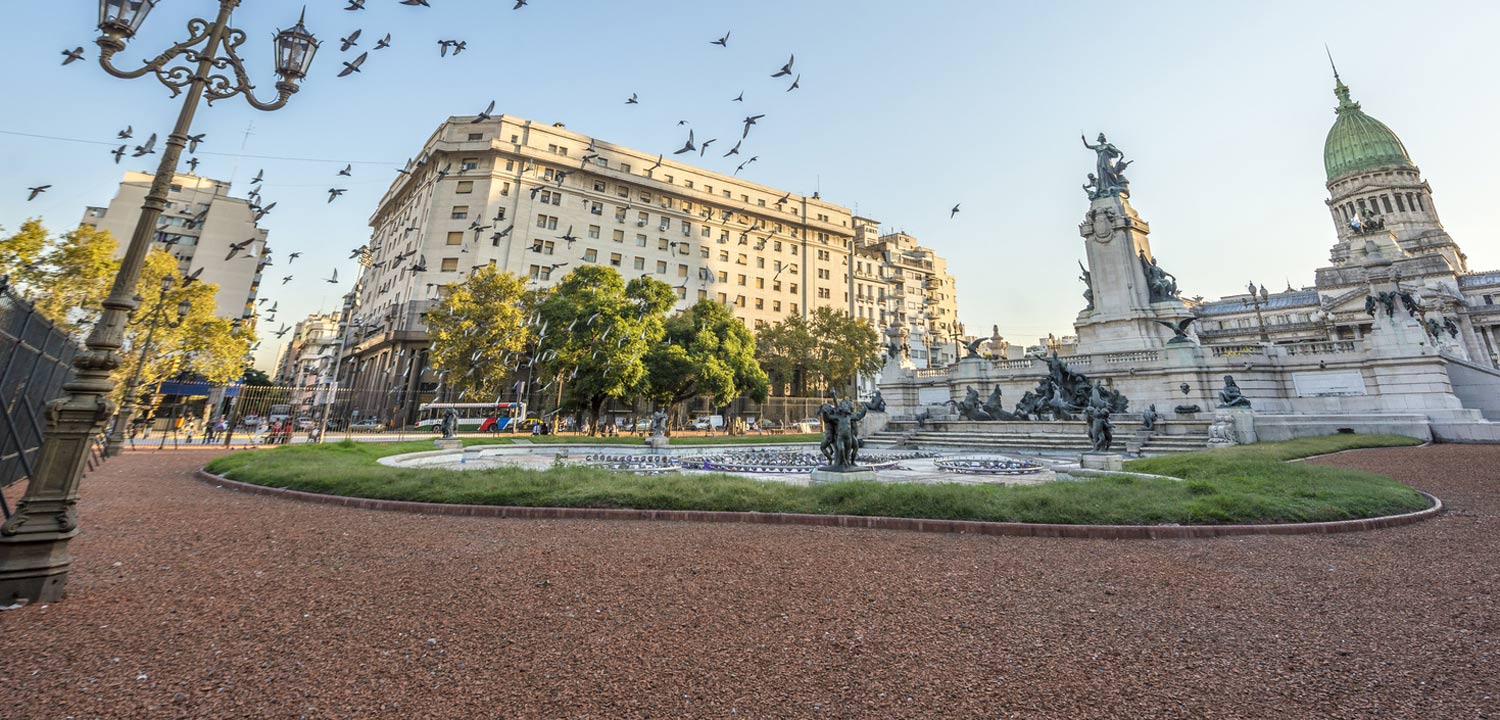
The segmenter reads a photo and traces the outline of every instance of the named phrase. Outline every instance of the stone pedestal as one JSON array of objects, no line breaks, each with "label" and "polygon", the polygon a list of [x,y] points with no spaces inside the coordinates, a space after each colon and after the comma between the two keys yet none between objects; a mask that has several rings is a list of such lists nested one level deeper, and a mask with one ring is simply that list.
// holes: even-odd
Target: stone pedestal
[{"label": "stone pedestal", "polygon": [[1149,260],[1153,257],[1148,237],[1150,225],[1141,219],[1123,196],[1111,195],[1094,199],[1079,231],[1084,240],[1094,306],[1080,313],[1075,324],[1080,352],[1115,353],[1161,349],[1174,337],[1174,333],[1160,322],[1177,322],[1193,315],[1182,301],[1172,298],[1153,302],[1141,258]]},{"label": "stone pedestal", "polygon": [[810,475],[811,484],[819,484],[836,482],[859,481],[873,481],[877,479],[874,471],[865,467],[840,467],[826,466],[815,469]]},{"label": "stone pedestal", "polygon": [[1120,454],[1107,452],[1085,452],[1080,457],[1080,467],[1086,470],[1117,471],[1123,471],[1123,458]]},{"label": "stone pedestal", "polygon": [[859,422],[858,426],[860,438],[865,438],[876,433],[884,431],[888,425],[890,420],[890,415],[885,412],[872,412],[867,413],[864,419]]},{"label": "stone pedestal", "polygon": [[461,440],[457,438],[441,438],[434,441],[435,447],[441,450],[454,450],[461,449],[463,445]]},{"label": "stone pedestal", "polygon": [[659,451],[665,448],[669,445],[669,437],[662,435],[655,435],[645,438],[645,445],[655,451]]}]

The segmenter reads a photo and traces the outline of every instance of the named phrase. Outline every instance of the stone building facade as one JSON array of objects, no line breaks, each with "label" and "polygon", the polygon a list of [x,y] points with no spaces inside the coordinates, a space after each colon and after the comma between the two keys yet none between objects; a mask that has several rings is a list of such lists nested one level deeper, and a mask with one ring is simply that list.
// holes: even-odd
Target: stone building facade
[{"label": "stone building facade", "polygon": [[[805,316],[823,306],[878,322],[879,286],[888,285],[883,270],[857,259],[857,224],[851,210],[824,200],[758,184],[570,131],[560,124],[546,124],[504,114],[488,118],[454,117],[442,123],[386,192],[369,221],[373,232],[365,249],[353,312],[354,335],[343,385],[417,398],[435,384],[426,368],[427,339],[423,316],[448,285],[460,282],[472,271],[486,266],[523,275],[545,288],[586,263],[613,267],[627,279],[648,275],[674,286],[680,310],[704,298],[721,302],[752,330],[793,315]],[[935,273],[946,286],[940,322],[951,323],[956,310],[951,279],[939,264]]]},{"label": "stone building facade", "polygon": [[[230,196],[230,183],[189,174],[175,174],[153,247],[166,250],[179,260],[179,271],[185,275],[202,270],[199,281],[217,286],[216,315],[233,320],[252,318],[262,272],[270,260],[266,250],[268,231],[258,227],[255,212],[247,199]],[[141,207],[156,175],[132,171],[126,173],[115,196],[107,206],[87,208],[80,223],[110,232],[117,241],[116,257],[123,256],[140,216]],[[250,244],[229,259],[230,245],[250,240]]]}]

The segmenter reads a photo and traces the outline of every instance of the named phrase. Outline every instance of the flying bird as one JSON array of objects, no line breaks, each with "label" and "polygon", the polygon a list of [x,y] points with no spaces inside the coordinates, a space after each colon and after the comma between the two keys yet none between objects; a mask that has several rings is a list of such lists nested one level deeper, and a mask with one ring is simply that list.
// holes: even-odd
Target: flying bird
[{"label": "flying bird", "polygon": [[738,155],[740,151],[742,140],[736,143],[732,148],[721,157],[728,157],[734,155]]},{"label": "flying bird", "polygon": [[131,139],[133,136],[133,126],[128,125],[126,129],[117,133],[117,139]]},{"label": "flying bird", "polygon": [[65,50],[60,53],[65,57],[61,64],[65,66],[79,60],[83,59],[84,48],[81,45],[73,50]]},{"label": "flying bird", "polygon": [[225,261],[232,259],[241,252],[246,250],[250,244],[254,242],[255,238],[251,238],[238,243],[231,243],[229,246],[229,251],[225,258]]},{"label": "flying bird", "polygon": [[52,186],[49,184],[47,185],[42,185],[28,188],[29,192],[27,200],[29,202],[33,200],[42,193],[48,190]]},{"label": "flying bird", "polygon": [[115,160],[115,164],[119,164],[123,155],[127,152],[128,145],[121,145],[110,154],[114,155]]},{"label": "flying bird", "polygon": [[190,158],[187,164],[190,168],[190,173],[196,173],[197,168],[200,163],[199,159],[195,157]]},{"label": "flying bird", "polygon": [[201,267],[190,274],[184,277],[182,287],[185,288],[197,281],[204,271],[205,267]]},{"label": "flying bird", "polygon": [[273,332],[272,334],[279,338],[284,337],[290,328],[284,324],[279,330]]},{"label": "flying bird", "polygon": [[950,219],[953,219],[960,211],[961,203],[954,205],[950,212]]},{"label": "flying bird", "polygon": [[347,164],[346,167],[338,172],[338,175],[347,177],[352,176],[352,164]]},{"label": "flying bird", "polygon": [[638,104],[638,94],[633,92],[631,96],[624,104],[631,105]]},{"label": "flying bird", "polygon": [[376,50],[385,49],[391,46],[391,34],[387,33],[384,37],[379,40],[374,48]]},{"label": "flying bird", "polygon": [[798,74],[793,83],[787,90],[786,92],[790,92],[800,88],[800,74]]},{"label": "flying bird", "polygon": [[263,169],[259,170],[254,178],[252,178],[251,183],[254,184],[263,182]]},{"label": "flying bird", "polygon": [[347,192],[347,189],[331,188],[328,190],[329,196],[327,202],[329,203],[333,202],[336,198]]},{"label": "flying bird", "polygon": [[284,285],[291,281],[293,278],[293,276],[289,275],[285,276],[282,280],[282,284]]},{"label": "flying bird", "polygon": [[792,74],[792,69],[795,59],[795,55],[793,53],[788,62],[777,72],[770,76],[774,78],[777,77],[787,76]]},{"label": "flying bird", "polygon": [[189,141],[188,151],[191,155],[197,153],[198,146],[203,140],[205,136],[205,132],[200,134],[187,136],[187,140]]},{"label": "flying bird", "polygon": [[664,155],[659,154],[657,162],[650,168],[648,168],[648,172],[653,170],[662,166],[663,164]]},{"label": "flying bird", "polygon": [[290,264],[297,258],[301,256],[302,252],[293,252],[288,255],[288,264]]},{"label": "flying bird", "polygon": [[711,44],[718,45],[727,48],[727,44],[730,37],[732,31],[728,31],[724,36],[711,42]]},{"label": "flying bird", "polygon": [[512,10],[519,10],[524,6],[528,4],[528,0],[517,0]]},{"label": "flying bird", "polygon": [[568,231],[558,239],[565,240],[570,248],[573,243],[580,239],[572,235],[573,226],[569,226]]},{"label": "flying bird", "polygon": [[746,117],[743,122],[742,140],[748,137],[748,133],[751,127],[757,124],[758,121],[764,117],[764,113],[760,115],[754,115]]},{"label": "flying bird", "polygon": [[417,6],[430,7],[430,4],[425,0],[401,0],[400,4],[411,6]]},{"label": "flying bird", "polygon": [[495,107],[495,101],[491,100],[486,109],[477,115],[475,119],[471,121],[471,124],[476,124],[491,118],[491,115]]},{"label": "flying bird", "polygon": [[340,38],[341,45],[340,50],[343,51],[347,51],[352,47],[357,46],[357,41],[362,31],[361,29],[357,29],[345,38]]},{"label": "flying bird", "polygon": [[368,52],[363,52],[351,62],[343,62],[344,68],[338,75],[338,77],[344,77],[352,73],[361,72],[360,68],[367,56]]},{"label": "flying bird", "polygon": [[696,150],[697,148],[694,141],[694,133],[690,128],[690,134],[684,146],[680,149],[674,152],[674,154],[681,154]]},{"label": "flying bird", "polygon": [[344,9],[348,11],[356,11],[365,9],[364,5],[366,0],[347,0],[350,4]]},{"label": "flying bird", "polygon": [[157,137],[154,132],[148,139],[144,145],[136,146],[132,155],[134,157],[141,157],[146,155],[155,153],[154,147]]},{"label": "flying bird", "polygon": [[704,141],[700,146],[700,157],[703,157],[706,153],[706,151],[711,144],[717,141],[717,138]]},{"label": "flying bird", "polygon": [[334,268],[331,278],[323,279],[327,282],[331,284],[338,284],[338,277],[337,268]]}]

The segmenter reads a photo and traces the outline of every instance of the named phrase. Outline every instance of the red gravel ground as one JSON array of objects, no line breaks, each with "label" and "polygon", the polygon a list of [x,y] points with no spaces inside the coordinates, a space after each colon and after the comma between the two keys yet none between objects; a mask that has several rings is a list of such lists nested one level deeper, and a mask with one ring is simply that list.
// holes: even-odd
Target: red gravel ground
[{"label": "red gravel ground", "polygon": [[1495,615],[1500,532],[1500,447],[1439,446],[1350,453],[1319,461],[1386,472],[1443,498],[1452,510],[1438,519],[1398,529],[1340,535],[1173,541],[1100,541],[958,536],[839,529],[676,523],[490,520],[361,511],[232,493],[191,479],[212,452],[138,453],[113,461],[86,481],[68,600],[0,614],[0,718],[1069,718],[1500,718],[1500,619]]}]

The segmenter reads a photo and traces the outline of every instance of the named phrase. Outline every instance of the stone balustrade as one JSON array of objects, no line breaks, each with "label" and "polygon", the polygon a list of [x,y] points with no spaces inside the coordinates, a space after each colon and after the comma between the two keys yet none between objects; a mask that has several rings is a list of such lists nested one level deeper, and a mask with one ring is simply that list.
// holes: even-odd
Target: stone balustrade
[{"label": "stone balustrade", "polygon": [[1290,344],[1279,346],[1289,356],[1326,355],[1333,354],[1355,353],[1361,351],[1361,342],[1352,340],[1333,341]]}]

